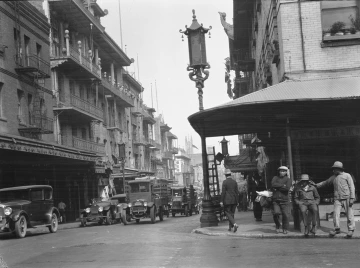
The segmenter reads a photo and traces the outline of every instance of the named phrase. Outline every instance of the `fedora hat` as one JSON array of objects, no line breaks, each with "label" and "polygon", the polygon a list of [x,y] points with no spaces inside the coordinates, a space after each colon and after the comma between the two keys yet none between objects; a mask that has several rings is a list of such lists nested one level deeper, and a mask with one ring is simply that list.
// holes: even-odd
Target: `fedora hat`
[{"label": "fedora hat", "polygon": [[300,181],[309,181],[310,179],[308,174],[302,174],[301,177]]},{"label": "fedora hat", "polygon": [[277,169],[279,170],[283,170],[288,171],[288,167],[284,166],[281,166]]},{"label": "fedora hat", "polygon": [[343,167],[343,163],[339,161],[335,161],[332,167],[330,168],[334,169],[337,168],[335,169],[339,169],[343,170],[344,168]]},{"label": "fedora hat", "polygon": [[231,173],[230,169],[225,169],[225,175],[231,175]]}]

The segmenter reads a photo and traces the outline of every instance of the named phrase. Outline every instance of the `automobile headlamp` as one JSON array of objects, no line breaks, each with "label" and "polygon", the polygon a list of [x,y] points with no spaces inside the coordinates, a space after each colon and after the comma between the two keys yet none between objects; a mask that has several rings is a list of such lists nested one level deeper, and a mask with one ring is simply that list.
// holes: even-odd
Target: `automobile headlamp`
[{"label": "automobile headlamp", "polygon": [[86,213],[90,213],[90,208],[86,208],[85,211]]},{"label": "automobile headlamp", "polygon": [[132,204],[130,203],[129,202],[128,207],[132,207]]},{"label": "automobile headlamp", "polygon": [[12,208],[10,207],[6,207],[4,210],[4,214],[7,216],[9,216],[12,212]]},{"label": "automobile headlamp", "polygon": [[144,206],[147,206],[149,204],[146,202],[144,202]]},{"label": "automobile headlamp", "polygon": [[99,212],[102,212],[103,211],[103,207],[100,206],[98,209]]}]

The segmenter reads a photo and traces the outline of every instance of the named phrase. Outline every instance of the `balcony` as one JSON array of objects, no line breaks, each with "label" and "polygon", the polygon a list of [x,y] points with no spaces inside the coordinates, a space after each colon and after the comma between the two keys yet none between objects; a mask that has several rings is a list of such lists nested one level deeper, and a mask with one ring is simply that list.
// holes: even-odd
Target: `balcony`
[{"label": "balcony", "polygon": [[77,137],[71,136],[61,136],[61,143],[62,145],[78,149],[92,152],[103,155],[105,154],[105,145],[96,143],[88,140],[84,140]]},{"label": "balcony", "polygon": [[148,141],[150,145],[149,146],[150,149],[157,151],[161,150],[161,145],[154,140],[149,138],[149,141]]},{"label": "balcony", "polygon": [[133,135],[133,144],[139,146],[144,146],[148,143],[145,140],[144,136],[137,135]]},{"label": "balcony", "polygon": [[173,153],[170,151],[164,151],[162,154],[162,158],[164,159],[168,159],[172,160],[173,158]]},{"label": "balcony", "polygon": [[110,84],[112,83],[108,81],[107,78],[102,78],[101,83],[104,88],[109,90],[109,91],[115,95],[115,99],[117,103],[121,106],[126,107],[134,107],[134,101],[131,97],[130,92],[123,86],[117,86]]},{"label": "balcony", "polygon": [[37,115],[29,113],[29,120],[28,125],[24,126],[21,126],[18,130],[23,133],[29,133],[48,134],[53,133],[53,119],[47,117],[43,115]]},{"label": "balcony", "polygon": [[88,119],[93,120],[103,121],[104,115],[103,110],[95,106],[89,102],[82,99],[81,98],[74,95],[70,95],[70,107],[67,107],[66,104],[59,104],[58,107],[54,107],[53,111],[62,111],[67,112],[67,115],[71,116],[71,113],[73,110],[76,114],[87,117]]},{"label": "balcony", "polygon": [[125,70],[124,71],[124,78],[134,86],[134,89],[138,91],[139,92],[143,92],[144,89],[139,81],[134,78],[130,73]]},{"label": "balcony", "polygon": [[52,55],[50,59],[51,63],[51,68],[57,67],[66,69],[69,75],[78,78],[76,79],[83,78],[90,78],[101,79],[101,72],[99,66],[93,63],[89,57],[80,53],[81,49],[79,49],[69,46],[68,48],[64,48],[63,53],[57,56]]},{"label": "balcony", "polygon": [[174,147],[172,149],[171,147],[169,151],[173,154],[178,154],[179,151],[178,148]]},{"label": "balcony", "polygon": [[143,107],[142,112],[143,118],[143,122],[150,124],[155,124],[156,122],[155,118],[145,109]]},{"label": "balcony", "polygon": [[240,71],[247,72],[251,72],[255,71],[255,59],[251,58],[249,52],[246,51],[248,50],[242,49],[240,50],[234,50],[233,54],[234,60],[234,61],[238,66],[240,70]]},{"label": "balcony", "polygon": [[141,116],[142,114],[142,109],[141,109],[137,107],[133,107],[132,109],[131,107],[131,113],[136,116]]},{"label": "balcony", "polygon": [[21,73],[26,73],[30,74],[39,78],[49,78],[50,76],[50,66],[49,62],[46,61],[40,57],[36,55],[32,55],[26,56],[24,58],[20,55],[15,55],[15,60],[16,66],[15,71]]}]

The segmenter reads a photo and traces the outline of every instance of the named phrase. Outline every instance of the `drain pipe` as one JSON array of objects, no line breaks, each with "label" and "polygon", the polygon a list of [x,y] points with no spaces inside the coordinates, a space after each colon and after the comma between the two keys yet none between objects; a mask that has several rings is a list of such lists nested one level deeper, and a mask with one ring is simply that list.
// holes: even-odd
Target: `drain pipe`
[{"label": "drain pipe", "polygon": [[302,21],[302,13],[301,4],[301,0],[298,0],[298,8],[300,24],[300,32],[301,38],[302,52],[303,68],[304,72],[308,71],[306,69],[305,53],[304,40],[303,30]]}]

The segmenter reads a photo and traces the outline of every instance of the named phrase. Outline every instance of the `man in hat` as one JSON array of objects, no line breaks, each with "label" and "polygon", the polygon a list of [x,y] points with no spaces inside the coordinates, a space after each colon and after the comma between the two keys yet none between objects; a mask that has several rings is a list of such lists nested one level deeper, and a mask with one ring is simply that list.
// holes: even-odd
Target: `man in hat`
[{"label": "man in hat", "polygon": [[234,232],[236,232],[238,227],[239,226],[235,223],[234,216],[236,208],[239,202],[239,194],[238,185],[236,181],[232,179],[231,175],[231,171],[228,169],[226,169],[225,172],[226,179],[222,184],[221,202],[221,206],[224,206],[225,212],[228,218],[229,222],[229,229],[227,230],[231,231],[233,227],[234,228]]},{"label": "man in hat", "polygon": [[274,176],[271,182],[271,187],[273,191],[273,197],[272,195],[273,203],[273,217],[276,227],[276,232],[280,234],[280,223],[279,218],[281,214],[282,218],[282,223],[283,233],[286,234],[288,233],[289,219],[289,192],[291,185],[291,179],[287,176],[288,168],[285,166],[281,166],[278,168],[279,176]]},{"label": "man in hat", "polygon": [[344,172],[343,164],[337,160],[332,167],[333,174],[330,178],[325,181],[321,182],[315,185],[319,188],[329,185],[334,185],[334,224],[335,230],[330,232],[330,236],[334,236],[340,233],[340,212],[342,207],[344,207],[347,218],[348,228],[347,238],[351,238],[355,229],[355,224],[353,211],[352,207],[355,199],[355,189],[354,185],[353,180],[350,174]]},{"label": "man in hat", "polygon": [[[310,232],[315,235],[316,231],[317,220],[318,210],[318,205],[320,201],[320,197],[316,188],[311,184],[310,179],[308,174],[302,174],[301,179],[296,190],[294,199],[296,204],[298,205],[301,212],[305,230],[304,232],[305,236],[308,236]],[[308,225],[307,216],[306,212],[309,211],[312,213],[312,226],[311,231]]]}]

